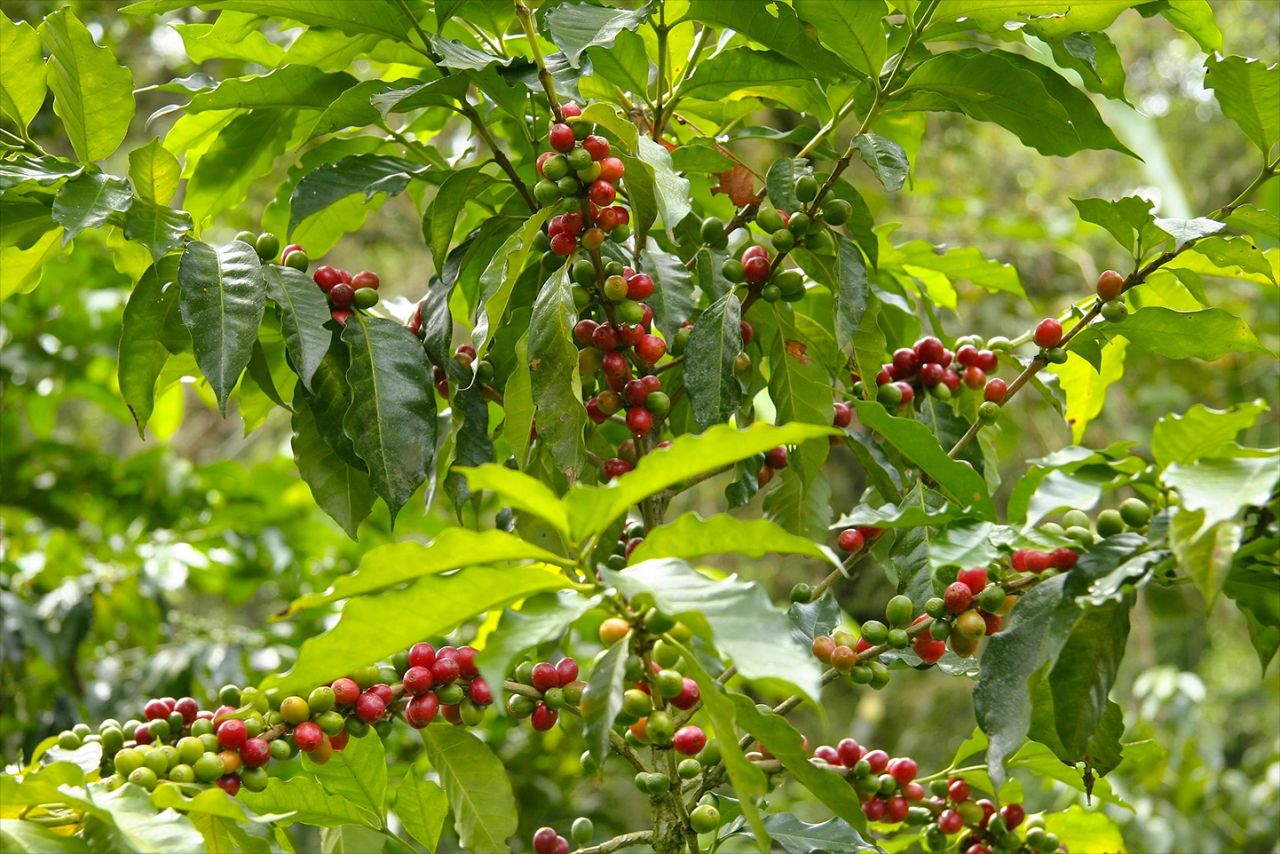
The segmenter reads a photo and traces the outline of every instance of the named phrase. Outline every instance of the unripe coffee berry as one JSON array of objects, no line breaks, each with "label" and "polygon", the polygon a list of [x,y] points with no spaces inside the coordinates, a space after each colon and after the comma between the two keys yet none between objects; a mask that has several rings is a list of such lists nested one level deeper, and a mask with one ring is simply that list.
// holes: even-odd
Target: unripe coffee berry
[{"label": "unripe coffee berry", "polygon": [[904,627],[910,624],[914,616],[914,605],[908,597],[900,594],[890,599],[886,607],[886,617],[889,624],[894,627]]}]

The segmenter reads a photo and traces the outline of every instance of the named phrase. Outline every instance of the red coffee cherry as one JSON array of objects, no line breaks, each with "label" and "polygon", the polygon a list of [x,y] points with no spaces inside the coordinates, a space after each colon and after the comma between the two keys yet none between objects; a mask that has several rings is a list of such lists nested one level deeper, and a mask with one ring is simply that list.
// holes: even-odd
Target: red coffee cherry
[{"label": "red coffee cherry", "polygon": [[953,613],[960,613],[968,609],[973,600],[973,592],[967,584],[958,580],[947,586],[944,595],[944,599],[947,609]]},{"label": "red coffee cherry", "polygon": [[1037,325],[1034,334],[1035,343],[1042,348],[1053,348],[1059,345],[1063,336],[1063,330],[1059,321],[1054,318],[1046,318]]},{"label": "red coffee cherry", "polygon": [[868,820],[875,821],[879,821],[884,818],[887,808],[887,804],[886,800],[880,797],[873,797],[866,802],[863,806],[863,810]]},{"label": "red coffee cherry", "polygon": [[352,679],[345,677],[341,677],[333,682],[330,686],[334,692],[336,704],[343,706],[353,704],[359,696],[360,692],[358,685]]},{"label": "red coffee cherry", "polygon": [[609,155],[611,147],[607,139],[598,135],[593,134],[586,137],[582,143],[582,147],[587,150],[595,161],[600,161]]},{"label": "red coffee cherry", "polygon": [[317,268],[313,275],[313,279],[320,289],[328,293],[333,286],[342,282],[342,276],[338,269],[328,265],[324,265]]},{"label": "red coffee cherry", "polygon": [[945,835],[952,835],[959,832],[964,827],[964,819],[956,810],[948,809],[942,812],[938,820],[938,827]]},{"label": "red coffee cherry", "polygon": [[576,117],[581,115],[582,111],[581,107],[577,103],[571,102],[566,102],[561,105],[561,114],[566,117]]},{"label": "red coffee cherry", "polygon": [[332,749],[339,752],[344,750],[348,743],[350,738],[350,733],[344,730],[336,735],[329,737],[329,742]]},{"label": "red coffee cherry", "polygon": [[628,411],[626,419],[628,427],[634,436],[641,437],[648,434],[653,426],[653,419],[651,414],[647,409],[639,408],[635,408]]},{"label": "red coffee cherry", "polygon": [[493,703],[493,695],[490,687],[485,679],[478,677],[473,679],[468,688],[468,697],[477,705],[487,705]]},{"label": "red coffee cherry", "polygon": [[531,723],[534,730],[541,732],[547,731],[553,727],[558,719],[558,712],[551,709],[543,703],[538,703],[531,716]]},{"label": "red coffee cherry", "polygon": [[413,727],[419,729],[424,728],[432,722],[438,713],[440,706],[437,696],[429,692],[413,698],[405,710],[406,721]]},{"label": "red coffee cherry", "polygon": [[659,361],[666,354],[666,345],[664,340],[654,335],[644,335],[635,346],[636,356],[643,364],[652,365]]},{"label": "red coffee cherry", "polygon": [[1004,380],[997,378],[992,378],[987,381],[984,391],[984,400],[998,404],[1003,403],[1007,393],[1007,385]]},{"label": "red coffee cherry", "polygon": [[352,276],[351,286],[356,289],[365,288],[377,289],[380,284],[380,279],[376,274],[370,271],[362,271]]},{"label": "red coffee cherry", "polygon": [[988,582],[988,577],[987,570],[982,567],[972,567],[974,568],[964,569],[959,572],[957,576],[957,582],[967,585],[974,595],[978,594],[985,588]]},{"label": "red coffee cherry", "polygon": [[1078,559],[1078,554],[1073,550],[1065,547],[1061,547],[1054,550],[1049,556],[1051,564],[1054,568],[1061,570],[1069,570],[1075,566]]},{"label": "red coffee cherry", "polygon": [[975,366],[970,366],[965,369],[962,377],[964,384],[973,389],[983,388],[986,378],[983,370]]},{"label": "red coffee cherry", "polygon": [[634,301],[641,301],[649,298],[652,294],[654,290],[654,283],[651,277],[643,273],[638,273],[630,277],[626,278],[627,292],[627,298]]},{"label": "red coffee cherry", "polygon": [[300,751],[308,753],[312,752],[319,748],[324,738],[323,732],[318,725],[310,721],[306,721],[297,725],[294,731],[294,741]]},{"label": "red coffee cherry", "polygon": [[888,772],[901,786],[905,786],[916,778],[918,771],[918,765],[914,760],[908,757],[900,757],[892,760],[887,767]]},{"label": "red coffee cherry", "polygon": [[762,283],[768,279],[771,271],[771,264],[765,257],[754,257],[746,259],[744,255],[743,268],[745,277],[748,282],[752,284],[758,284]]},{"label": "red coffee cherry", "polygon": [[616,197],[616,187],[610,182],[602,179],[598,179],[590,184],[589,193],[589,197],[592,202],[602,207],[608,206],[612,204]]},{"label": "red coffee cherry", "polygon": [[688,756],[692,756],[700,752],[705,746],[707,742],[706,735],[699,726],[690,725],[683,727],[676,731],[672,738],[672,746],[678,752]]},{"label": "red coffee cherry", "polygon": [[678,709],[687,711],[697,705],[700,701],[700,690],[696,682],[690,677],[683,677],[681,692],[673,698],[669,700],[670,705]]},{"label": "red coffee cherry", "polygon": [[926,633],[916,637],[913,642],[912,647],[917,656],[926,664],[935,664],[946,652],[946,641],[934,640]]},{"label": "red coffee cherry", "polygon": [[555,854],[557,843],[560,837],[553,828],[544,826],[535,831],[532,841],[533,847],[535,854]]},{"label": "red coffee cherry", "polygon": [[394,693],[389,685],[381,682],[370,687],[366,692],[380,698],[384,704],[389,706],[394,699]]},{"label": "red coffee cherry", "polygon": [[431,668],[415,667],[408,668],[403,677],[403,684],[405,693],[416,696],[427,693],[432,688],[434,681]]},{"label": "red coffee cherry", "polygon": [[957,778],[951,778],[948,783],[948,796],[954,803],[960,803],[968,800],[971,795],[970,789],[968,785],[963,779]]},{"label": "red coffee cherry", "polygon": [[238,794],[241,787],[241,781],[239,776],[233,773],[229,773],[223,775],[216,780],[216,785],[233,797]]},{"label": "red coffee cherry", "polygon": [[472,678],[478,676],[478,670],[475,663],[475,659],[477,654],[477,650],[469,646],[462,646],[457,649],[454,657],[458,664],[462,678]]},{"label": "red coffee cherry", "polygon": [[[625,171],[625,165],[622,160],[616,157],[606,157],[600,161],[601,171],[599,180],[615,183],[622,177]],[[625,224],[628,220],[624,218],[620,218],[618,213],[621,209],[615,206],[607,209],[607,211],[612,211],[611,218],[615,220],[615,224]]]},{"label": "red coffee cherry", "polygon": [[979,351],[973,365],[988,373],[995,370],[998,365],[998,357],[994,351],[985,349]]},{"label": "red coffee cherry", "polygon": [[173,711],[179,712],[183,717],[184,722],[189,725],[196,719],[199,712],[199,706],[196,700],[190,697],[185,697],[178,700],[175,704]]},{"label": "red coffee cherry", "polygon": [[1106,270],[1099,276],[1096,286],[1096,292],[1099,298],[1105,302],[1118,298],[1124,289],[1125,278],[1119,273],[1113,270]]},{"label": "red coffee cherry", "polygon": [[579,667],[575,659],[567,657],[562,659],[555,666],[557,676],[558,686],[563,687],[576,680],[579,674]]},{"label": "red coffee cherry", "polygon": [[839,755],[835,748],[823,744],[814,750],[813,757],[820,759],[830,765],[838,766],[842,765]]},{"label": "red coffee cherry", "polygon": [[606,481],[619,477],[629,472],[633,469],[632,465],[626,461],[619,458],[612,458],[604,461],[602,465],[602,473]]},{"label": "red coffee cherry", "polygon": [[946,348],[938,338],[929,336],[916,341],[913,350],[918,362],[922,364],[927,363],[934,363],[941,364],[946,356]]},{"label": "red coffee cherry", "polygon": [[243,721],[236,719],[229,719],[221,723],[217,729],[217,739],[220,746],[227,750],[237,750],[244,745],[247,739],[247,728]]},{"label": "red coffee cherry", "polygon": [[561,153],[567,153],[573,149],[577,140],[572,127],[565,123],[556,123],[551,126],[548,136],[549,142],[552,148]]},{"label": "red coffee cherry", "polygon": [[919,376],[921,381],[924,385],[929,387],[936,386],[943,381],[946,371],[941,365],[934,362],[929,362],[922,365],[919,371]]},{"label": "red coffee cherry", "polygon": [[850,553],[854,553],[860,551],[863,547],[865,543],[865,537],[857,528],[844,529],[838,536],[837,541],[838,547],[843,551]]},{"label": "red coffee cherry", "polygon": [[149,721],[167,717],[169,710],[163,701],[159,699],[151,699],[144,705],[144,717]]},{"label": "red coffee cherry", "polygon": [[540,662],[533,667],[531,675],[531,685],[540,692],[544,692],[551,688],[559,686],[559,678],[555,666],[547,662]]},{"label": "red coffee cherry", "polygon": [[876,376],[875,381],[878,386],[886,385],[893,381],[894,377],[891,363],[882,366]]},{"label": "red coffee cherry", "polygon": [[901,399],[900,406],[903,407],[910,405],[914,398],[915,391],[913,386],[909,382],[901,381],[894,384],[898,387],[901,394]]},{"label": "red coffee cherry", "polygon": [[366,692],[361,694],[355,704],[355,713],[359,719],[368,724],[376,722],[384,713],[386,709],[386,703],[377,695]]},{"label": "red coffee cherry", "polygon": [[889,756],[885,751],[877,749],[868,752],[862,758],[866,760],[871,767],[872,773],[877,774],[885,772],[889,762]]},{"label": "red coffee cherry", "polygon": [[766,465],[772,469],[785,469],[789,462],[787,448],[779,446],[769,450],[766,454]]},{"label": "red coffee cherry", "polygon": [[1007,828],[1012,830],[1019,826],[1025,818],[1025,810],[1020,804],[1014,803],[1010,803],[1001,808],[1000,814]]},{"label": "red coffee cherry", "polygon": [[553,253],[562,256],[567,256],[573,253],[577,246],[577,241],[575,237],[565,232],[560,232],[550,239],[550,248]]},{"label": "red coffee cherry", "polygon": [[266,740],[259,738],[249,738],[240,749],[241,760],[246,768],[256,768],[267,764],[270,758],[270,745]]},{"label": "red coffee cherry", "polygon": [[449,684],[457,680],[461,674],[461,669],[457,661],[452,657],[441,657],[437,656],[436,662],[432,665],[431,670],[434,681],[443,684]]},{"label": "red coffee cherry", "polygon": [[905,379],[914,375],[918,366],[918,361],[914,349],[904,347],[895,350],[892,359],[892,372],[895,379]]},{"label": "red coffee cherry", "polygon": [[885,816],[886,820],[890,822],[897,823],[904,821],[907,817],[909,812],[909,805],[906,799],[899,795],[888,798]]},{"label": "red coffee cherry", "polygon": [[843,429],[849,427],[852,421],[853,415],[853,409],[846,403],[838,401],[834,405],[834,409],[833,426]]},{"label": "red coffee cherry", "polygon": [[354,290],[351,285],[340,282],[329,289],[328,296],[330,304],[334,309],[341,310],[346,310],[350,308],[353,303],[354,297]]}]

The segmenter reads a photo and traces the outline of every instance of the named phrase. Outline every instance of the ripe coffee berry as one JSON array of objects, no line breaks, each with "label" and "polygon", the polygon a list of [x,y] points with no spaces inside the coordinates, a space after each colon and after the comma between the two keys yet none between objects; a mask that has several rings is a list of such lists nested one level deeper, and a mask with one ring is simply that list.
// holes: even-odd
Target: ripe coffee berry
[{"label": "ripe coffee berry", "polygon": [[221,723],[217,730],[218,745],[227,750],[238,750],[247,740],[247,730],[244,722],[237,719],[229,719]]},{"label": "ripe coffee berry", "polygon": [[555,668],[559,686],[563,687],[577,679],[579,672],[579,667],[576,661],[572,658],[565,658],[556,664]]},{"label": "ripe coffee berry", "polygon": [[964,826],[964,820],[962,816],[954,810],[948,809],[943,811],[939,817],[937,825],[942,832],[947,835],[953,835],[959,832]]},{"label": "ripe coffee berry", "polygon": [[382,716],[386,709],[386,704],[378,695],[366,692],[360,695],[355,704],[355,712],[357,717],[367,724],[373,724]]},{"label": "ripe coffee berry", "polygon": [[319,748],[324,739],[324,733],[317,724],[308,721],[300,724],[294,729],[294,741],[300,751],[308,753],[312,752]]},{"label": "ripe coffee berry", "polygon": [[664,340],[654,335],[644,335],[635,347],[637,357],[643,364],[652,365],[659,361],[666,352],[666,345]]},{"label": "ripe coffee berry", "polygon": [[252,738],[247,740],[240,750],[241,760],[246,768],[256,768],[267,764],[270,758],[270,743],[260,738]]},{"label": "ripe coffee berry", "polygon": [[948,782],[948,796],[950,800],[956,803],[960,803],[968,800],[971,795],[971,789],[963,779],[953,778]]},{"label": "ripe coffee berry", "polygon": [[838,400],[834,405],[833,426],[843,429],[849,427],[852,421],[853,415],[852,407],[848,404]]},{"label": "ripe coffee berry", "polygon": [[532,842],[535,854],[555,854],[557,842],[560,838],[553,828],[544,826],[535,831]]},{"label": "ripe coffee berry", "polygon": [[997,378],[993,378],[988,380],[984,390],[984,400],[998,404],[1004,401],[1007,391],[1007,385],[1004,380]]},{"label": "ripe coffee berry", "polygon": [[531,716],[531,724],[536,731],[544,732],[549,730],[554,726],[558,719],[558,712],[550,708],[543,703],[539,703],[535,708]]},{"label": "ripe coffee berry", "polygon": [[973,594],[978,594],[984,589],[988,582],[987,569],[980,567],[973,567],[975,568],[964,569],[959,572],[957,576],[957,583],[963,583],[970,589]]},{"label": "ripe coffee berry", "polygon": [[349,705],[354,703],[359,696],[359,688],[355,681],[345,676],[334,681],[331,686],[334,692],[335,698],[337,705]]},{"label": "ripe coffee berry", "polygon": [[1123,291],[1125,280],[1121,274],[1113,270],[1106,270],[1097,279],[1096,290],[1098,297],[1104,301],[1115,300]]},{"label": "ripe coffee berry", "polygon": [[435,682],[443,684],[448,684],[457,680],[461,673],[460,664],[452,657],[438,657],[431,667],[432,676]]},{"label": "ripe coffee berry", "polygon": [[430,690],[434,682],[431,668],[415,666],[408,669],[405,673],[403,679],[404,690],[407,694],[414,695],[423,694]]},{"label": "ripe coffee berry", "polygon": [[953,613],[959,613],[967,610],[973,600],[973,592],[967,584],[958,580],[947,587],[944,594],[944,599],[947,609]]},{"label": "ripe coffee berry", "polygon": [[1046,318],[1037,325],[1034,335],[1035,342],[1040,348],[1056,348],[1063,338],[1063,330],[1059,321],[1054,318]]},{"label": "ripe coffee berry", "polygon": [[652,416],[647,409],[640,408],[636,408],[628,411],[626,419],[628,427],[636,437],[641,437],[649,433],[653,425],[653,420]]},{"label": "ripe coffee berry", "polygon": [[767,466],[772,469],[785,469],[788,464],[788,450],[784,447],[776,447],[767,451],[765,461]]},{"label": "ripe coffee berry", "polygon": [[576,137],[572,127],[565,123],[556,123],[551,126],[548,136],[549,142],[552,148],[561,153],[566,153],[574,149]]},{"label": "ripe coffee berry", "polygon": [[686,711],[697,705],[700,700],[700,690],[696,682],[691,677],[683,677],[681,691],[668,701],[671,705],[678,709]]},{"label": "ripe coffee berry", "polygon": [[857,529],[851,528],[843,530],[838,536],[837,541],[838,547],[845,552],[852,553],[859,551],[863,548],[865,540],[863,534]]},{"label": "ripe coffee berry", "polygon": [[700,727],[691,725],[680,728],[675,732],[672,738],[672,745],[675,750],[683,755],[690,756],[698,754],[705,746],[707,742],[706,735]]},{"label": "ripe coffee berry", "polygon": [[551,688],[559,686],[559,678],[555,666],[547,662],[540,662],[533,667],[531,674],[531,683],[533,687],[540,691],[544,692]]},{"label": "ripe coffee berry", "polygon": [[410,702],[405,711],[406,721],[414,728],[424,728],[433,721],[439,710],[440,705],[437,697],[433,692],[414,697]]}]

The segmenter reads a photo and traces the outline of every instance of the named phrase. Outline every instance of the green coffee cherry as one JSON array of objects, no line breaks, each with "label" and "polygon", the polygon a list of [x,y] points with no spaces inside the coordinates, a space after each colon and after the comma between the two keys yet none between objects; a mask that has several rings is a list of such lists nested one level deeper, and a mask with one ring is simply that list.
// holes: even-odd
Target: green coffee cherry
[{"label": "green coffee cherry", "polygon": [[745,275],[742,263],[736,259],[731,258],[725,260],[721,266],[721,272],[724,277],[730,281],[736,283],[740,283],[744,281]]},{"label": "green coffee cherry", "polygon": [[1117,508],[1123,522],[1130,527],[1137,529],[1145,527],[1149,523],[1151,516],[1151,509],[1146,503],[1137,498],[1128,498]]},{"label": "green coffee cherry", "polygon": [[879,645],[887,642],[888,638],[889,629],[883,622],[871,620],[863,623],[861,627],[862,638],[872,645]]},{"label": "green coffee cherry", "polygon": [[911,644],[911,639],[907,632],[901,628],[894,628],[889,631],[888,641],[890,646],[895,649],[904,649]]},{"label": "green coffee cherry", "polygon": [[986,424],[991,424],[996,422],[999,418],[1001,408],[1000,404],[993,401],[985,401],[979,405],[978,414],[979,420]]},{"label": "green coffee cherry", "polygon": [[795,238],[792,232],[784,228],[773,232],[770,237],[772,243],[775,249],[779,252],[786,252],[793,248],[795,242]]},{"label": "green coffee cherry", "polygon": [[828,199],[820,206],[823,219],[831,225],[836,226],[842,225],[848,220],[852,213],[852,207],[850,203],[841,199]]},{"label": "green coffee cherry", "polygon": [[573,842],[580,846],[585,845],[590,842],[594,834],[594,827],[592,822],[589,818],[583,817],[578,817],[574,821],[571,827],[570,835]]},{"label": "green coffee cherry", "polygon": [[802,237],[807,234],[811,226],[812,222],[809,216],[802,212],[798,212],[790,218],[787,227],[790,233],[796,237]]},{"label": "green coffee cherry", "polygon": [[782,218],[778,211],[774,208],[762,208],[757,212],[755,220],[757,225],[764,231],[771,233],[779,230],[783,228],[783,223]]},{"label": "green coffee cherry", "polygon": [[1101,306],[1100,313],[1104,320],[1115,323],[1123,321],[1128,316],[1128,309],[1122,298],[1105,302]]},{"label": "green coffee cherry", "polygon": [[1079,527],[1089,528],[1091,523],[1087,514],[1080,510],[1076,509],[1072,509],[1062,515],[1061,523],[1064,528]]},{"label": "green coffee cherry", "polygon": [[891,598],[886,607],[886,615],[889,625],[895,627],[904,627],[910,624],[915,614],[914,606],[909,598],[900,594]]},{"label": "green coffee cherry", "polygon": [[727,241],[724,231],[725,223],[718,218],[714,217],[709,217],[704,219],[700,227],[700,236],[703,242],[714,247],[719,247],[725,244]]},{"label": "green coffee cherry", "polygon": [[810,175],[805,175],[796,179],[794,187],[794,191],[798,200],[802,202],[811,202],[816,197],[818,190],[818,185],[816,179]]},{"label": "green coffee cherry", "polygon": [[354,291],[353,304],[357,309],[367,309],[371,308],[379,302],[379,294],[377,290],[372,288],[359,288]]},{"label": "green coffee cherry", "polygon": [[950,621],[936,619],[930,624],[929,633],[932,638],[936,640],[945,640],[950,636],[952,629],[952,625]]},{"label": "green coffee cherry", "polygon": [[241,230],[236,235],[234,239],[240,242],[246,243],[252,247],[256,244],[257,237],[253,232],[246,230]]},{"label": "green coffee cherry", "polygon": [[680,778],[686,780],[693,779],[701,774],[702,767],[696,759],[691,757],[681,760],[678,764],[677,769],[677,773]]},{"label": "green coffee cherry", "polygon": [[1121,534],[1126,528],[1125,522],[1119,511],[1114,509],[1106,509],[1099,513],[1096,520],[1096,528],[1099,535],[1104,538]]},{"label": "green coffee cherry", "polygon": [[258,235],[254,243],[255,248],[259,257],[263,261],[270,261],[276,258],[280,250],[280,240],[275,234],[265,232]]},{"label": "green coffee cherry", "polygon": [[262,767],[256,768],[246,768],[241,770],[240,776],[242,786],[252,792],[259,792],[265,790],[270,780],[270,776],[266,768]]},{"label": "green coffee cherry", "polygon": [[696,833],[710,833],[716,830],[720,824],[720,814],[714,806],[705,804],[697,807],[691,812],[689,817],[690,825]]},{"label": "green coffee cherry", "polygon": [[136,769],[128,775],[128,781],[133,784],[141,787],[147,791],[153,791],[158,784],[159,780],[157,773],[153,770],[147,767],[142,767]]},{"label": "green coffee cherry", "polygon": [[[309,259],[306,253],[301,250],[295,250],[287,255],[283,260],[285,266],[304,272],[306,271],[309,265]],[[226,704],[229,705],[239,705],[237,704]]]}]

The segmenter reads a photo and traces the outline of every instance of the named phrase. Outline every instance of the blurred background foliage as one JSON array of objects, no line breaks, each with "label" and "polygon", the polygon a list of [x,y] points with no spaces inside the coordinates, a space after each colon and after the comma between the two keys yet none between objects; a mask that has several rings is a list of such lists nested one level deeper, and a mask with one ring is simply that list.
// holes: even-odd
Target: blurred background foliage
[{"label": "blurred background foliage", "polygon": [[[288,413],[241,411],[221,421],[206,389],[184,381],[161,397],[144,442],[115,390],[115,361],[122,309],[131,284],[128,260],[105,232],[90,231],[50,264],[37,291],[0,304],[0,755],[12,762],[47,734],[82,720],[127,715],[149,695],[211,695],[223,682],[249,679],[282,666],[323,616],[271,622],[288,600],[350,570],[364,549],[393,537],[382,507],[353,543],[316,508],[290,462]],[[986,256],[1015,264],[1031,303],[960,287],[958,312],[938,318],[949,334],[1015,335],[1083,293],[1098,272],[1125,260],[1109,237],[1079,220],[1069,198],[1142,195],[1156,201],[1158,216],[1195,216],[1232,199],[1258,169],[1203,83],[1203,55],[1164,22],[1129,12],[1108,30],[1126,64],[1129,107],[1094,98],[1119,136],[1146,160],[1090,150],[1067,159],[1042,158],[999,129],[947,113],[892,130],[912,154],[914,177],[902,194],[886,195],[865,171],[854,176],[879,225],[901,223],[895,239],[980,248]],[[1280,672],[1260,673],[1238,609],[1226,602],[1207,612],[1192,589],[1148,587],[1135,614],[1129,653],[1114,697],[1126,710],[1128,759],[1108,778],[1122,805],[1107,805],[1133,851],[1280,851]],[[845,737],[916,756],[925,771],[946,767],[972,718],[968,682],[908,673],[880,693],[831,691],[823,708],[795,718],[814,744]],[[1228,358],[1212,363],[1131,360],[1082,442],[1095,448],[1126,439],[1142,446],[1155,419],[1198,403],[1216,407],[1255,397],[1274,400],[1280,379],[1274,360]],[[624,831],[643,807],[626,774],[583,779],[577,743],[558,729],[537,747],[525,729],[490,715],[491,740],[512,772],[522,817],[540,823],[586,813],[606,832]],[[171,23],[209,19],[193,9],[150,20],[118,15],[112,2],[75,2],[76,14],[131,67],[139,94],[138,118],[107,172],[125,173],[124,153],[164,128],[165,118],[146,129],[143,118],[172,98],[145,87],[201,71],[219,78],[262,70],[235,60],[191,64]],[[328,263],[380,271],[386,295],[420,298],[431,267],[411,200],[392,199],[325,257]],[[1029,459],[1072,442],[1068,425],[1041,399],[1027,399],[999,439],[1006,490]],[[1229,53],[1274,59],[1280,52],[1280,2],[1237,0],[1213,4]],[[1214,280],[1215,304],[1249,319],[1265,347],[1280,349],[1280,300],[1274,287]],[[218,219],[214,238],[256,227],[292,162],[281,157],[270,180],[256,181],[248,204]],[[882,579],[863,573],[835,590],[853,621],[876,617],[890,593]],[[776,558],[722,567],[761,582],[778,599],[814,568]],[[1068,785],[1023,775],[1029,808],[1064,808],[1083,796]],[[851,508],[861,487],[851,458],[836,457],[833,507]],[[732,147],[758,170],[794,147],[750,138]],[[1272,410],[1240,439],[1249,446],[1280,445],[1280,413]],[[445,521],[406,511],[393,536],[428,539]],[[0,0],[9,18],[35,20],[64,4],[37,0]],[[720,508],[720,485],[708,484],[671,510]],[[68,153],[65,141],[53,137],[46,110],[31,129],[46,151]],[[1280,181],[1272,180],[1256,203],[1280,211]],[[794,117],[765,111],[750,124],[785,127]],[[818,821],[823,811],[799,804],[797,814]],[[466,144],[462,136],[435,141],[446,150]],[[403,741],[398,755],[411,762],[414,745]]]}]

